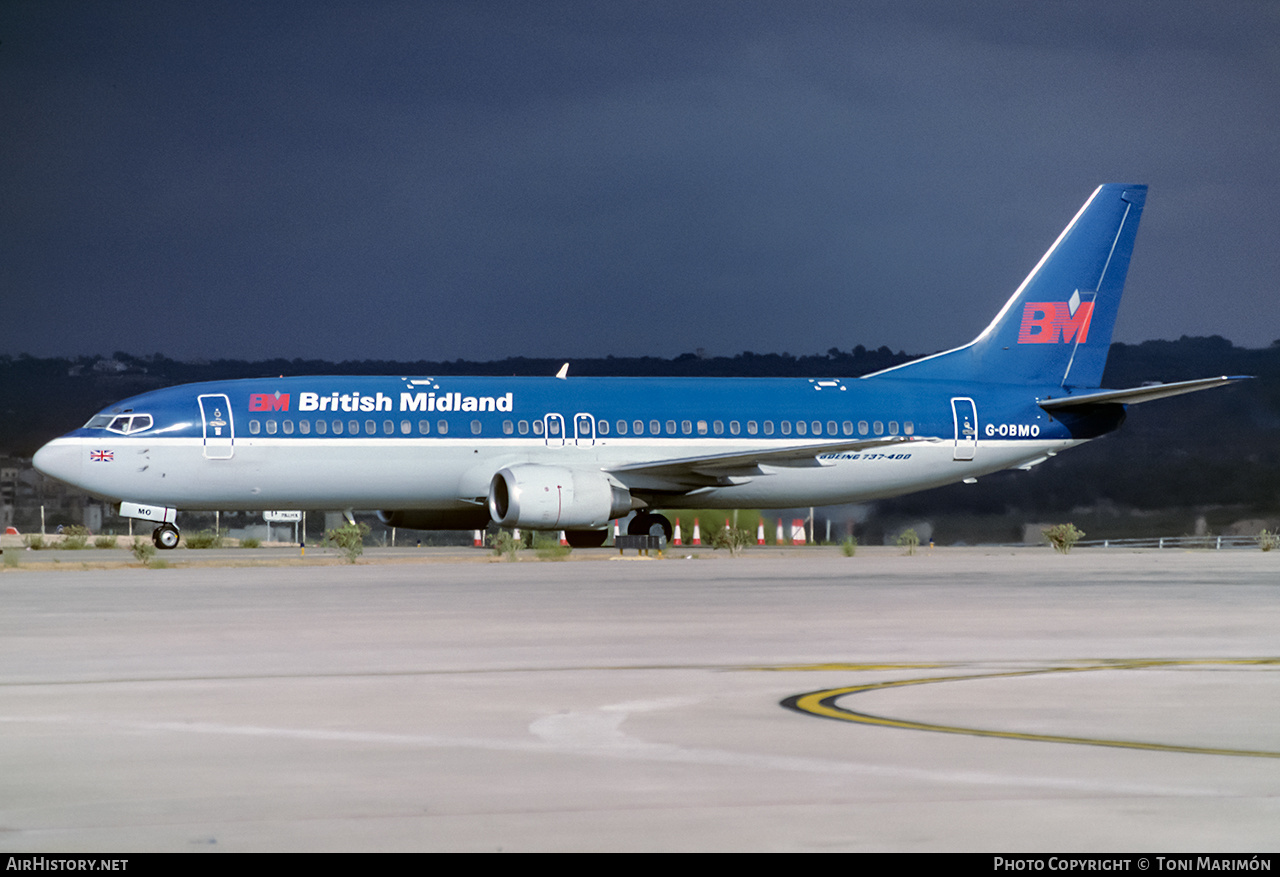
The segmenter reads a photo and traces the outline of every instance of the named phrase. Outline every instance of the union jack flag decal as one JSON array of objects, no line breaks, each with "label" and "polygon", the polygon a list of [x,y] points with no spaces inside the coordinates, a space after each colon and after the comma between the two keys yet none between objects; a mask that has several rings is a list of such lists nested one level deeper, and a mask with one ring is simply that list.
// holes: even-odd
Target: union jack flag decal
[{"label": "union jack flag decal", "polygon": [[114,458],[114,452],[109,450],[96,450],[91,452],[89,456],[91,461],[98,462],[111,462]]}]

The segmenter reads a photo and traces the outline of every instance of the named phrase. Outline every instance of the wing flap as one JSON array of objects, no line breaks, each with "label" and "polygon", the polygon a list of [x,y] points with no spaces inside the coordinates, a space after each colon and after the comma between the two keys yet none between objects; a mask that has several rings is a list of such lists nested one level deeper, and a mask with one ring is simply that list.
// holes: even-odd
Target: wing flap
[{"label": "wing flap", "polygon": [[818,456],[825,453],[851,452],[923,440],[917,437],[894,436],[872,439],[819,442],[784,447],[633,463],[605,469],[631,487],[643,489],[691,489],[710,486],[727,486],[767,474],[761,465],[792,468],[825,466]]}]

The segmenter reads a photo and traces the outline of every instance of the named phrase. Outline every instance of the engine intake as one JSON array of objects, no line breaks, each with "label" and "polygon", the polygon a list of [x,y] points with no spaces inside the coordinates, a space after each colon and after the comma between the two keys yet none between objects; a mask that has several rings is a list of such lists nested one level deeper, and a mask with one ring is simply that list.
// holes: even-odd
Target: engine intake
[{"label": "engine intake", "polygon": [[592,529],[606,526],[610,519],[626,515],[632,507],[629,489],[604,472],[536,464],[520,464],[501,469],[491,480],[488,496],[490,516],[502,526],[536,529]]}]

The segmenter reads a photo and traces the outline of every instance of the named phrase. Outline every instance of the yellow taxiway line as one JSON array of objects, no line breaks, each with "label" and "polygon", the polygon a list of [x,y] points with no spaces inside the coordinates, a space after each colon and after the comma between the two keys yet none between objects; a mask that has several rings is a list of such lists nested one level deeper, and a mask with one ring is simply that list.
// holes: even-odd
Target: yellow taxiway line
[{"label": "yellow taxiway line", "polygon": [[[1082,664],[993,673],[923,677],[820,690],[792,696],[782,701],[780,705],[804,714],[867,725],[995,738],[1110,747],[1152,751],[1267,758],[1280,758],[1280,752],[1274,751],[1187,746],[1128,740],[1028,733],[936,724],[874,715],[837,706],[837,701],[851,695],[872,691],[935,683],[1107,670],[1146,669],[1203,665],[1280,666],[1280,658],[1262,658],[1169,660],[1150,659],[1101,661]],[[884,665],[827,663],[821,664],[766,668],[772,670],[874,670],[949,666],[945,664]]]}]

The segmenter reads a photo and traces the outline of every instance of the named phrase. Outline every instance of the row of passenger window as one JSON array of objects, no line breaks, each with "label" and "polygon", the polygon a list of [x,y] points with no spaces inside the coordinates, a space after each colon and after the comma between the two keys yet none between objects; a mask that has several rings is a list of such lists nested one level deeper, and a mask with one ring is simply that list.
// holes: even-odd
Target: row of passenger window
[{"label": "row of passenger window", "polygon": [[[303,434],[360,435],[362,426],[364,435],[379,435],[379,423],[374,420],[315,420],[285,421],[249,419],[249,433],[275,435],[280,432],[286,435]],[[660,421],[655,419],[647,422],[640,420],[618,420],[614,425],[617,435],[717,435],[726,434],[726,423],[721,420],[708,421],[674,420]],[[852,421],[783,421],[777,423],[777,432],[782,435],[853,436],[855,427]],[[503,420],[502,434],[561,436],[562,418],[554,416],[543,420]],[[414,424],[409,420],[401,420],[398,425],[391,419],[381,421],[381,435],[414,435]],[[745,424],[747,435],[775,436],[775,422],[748,420]],[[886,434],[886,424],[880,420],[869,422],[864,420],[857,423],[857,433],[861,436]],[[580,417],[576,426],[578,437],[590,437],[591,419]],[[418,435],[432,434],[431,420],[417,420],[416,429]],[[727,434],[735,436],[742,434],[742,424],[735,419],[727,422]],[[604,419],[594,424],[598,436],[610,435],[610,423]],[[435,434],[446,435],[449,431],[449,420],[441,419],[435,423]],[[474,436],[482,434],[482,421],[475,419],[470,422],[470,431]],[[915,430],[912,420],[901,424],[902,435],[913,435]],[[899,435],[899,421],[887,422],[887,434]]]},{"label": "row of passenger window", "polygon": [[[807,421],[783,421],[777,423],[777,430],[781,435],[824,436],[824,422],[819,420]],[[724,421],[682,420],[679,424],[678,433],[684,435],[723,435],[727,429]],[[829,419],[825,424],[825,436],[853,436],[855,423],[847,420],[840,423]],[[677,435],[677,421],[651,420],[647,423],[649,435]],[[775,435],[775,423],[771,420],[760,421],[748,420],[745,424],[747,435]],[[642,420],[631,421],[617,420],[615,426],[618,435],[627,435],[629,427],[633,435],[646,435],[646,422]],[[858,435],[884,435],[887,427],[883,421],[858,421],[857,426]],[[735,419],[727,423],[729,435],[740,435],[743,425]],[[610,427],[608,421],[602,420],[597,423],[598,435],[609,435]],[[914,435],[914,422],[906,421],[901,425],[903,435]],[[898,421],[888,421],[888,435],[898,435],[900,426]]]},{"label": "row of passenger window", "polygon": [[[339,419],[331,421],[318,420],[313,423],[304,419],[296,423],[296,433],[304,435],[314,434],[323,435],[361,434],[361,421],[354,419],[345,422]],[[276,435],[278,431],[288,436],[295,433],[295,423],[291,420],[277,421],[269,418],[264,423],[256,419],[249,419],[249,433],[256,436],[264,431],[269,435]],[[363,421],[363,434],[374,435],[379,434],[379,424],[373,419]],[[394,435],[398,431],[395,421],[388,419],[381,422],[382,435]],[[412,435],[414,427],[410,420],[401,420],[398,426],[399,435]],[[417,424],[418,433],[424,435],[431,434],[431,423],[427,420],[420,420]],[[442,419],[436,423],[436,434],[445,435],[449,430],[449,421]],[[481,434],[481,420],[472,420],[471,429],[473,434]]]}]

